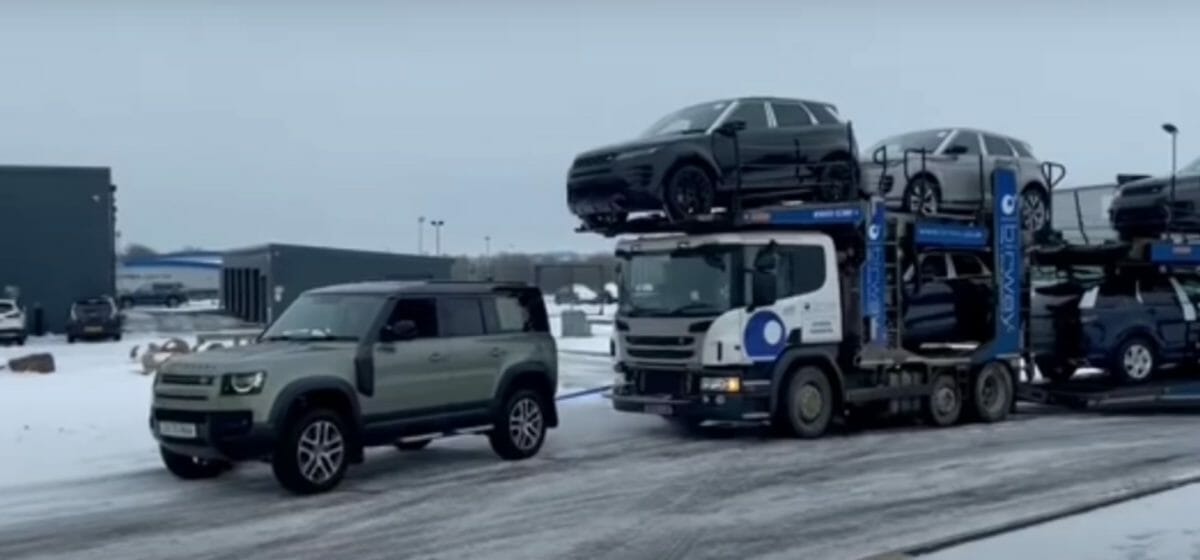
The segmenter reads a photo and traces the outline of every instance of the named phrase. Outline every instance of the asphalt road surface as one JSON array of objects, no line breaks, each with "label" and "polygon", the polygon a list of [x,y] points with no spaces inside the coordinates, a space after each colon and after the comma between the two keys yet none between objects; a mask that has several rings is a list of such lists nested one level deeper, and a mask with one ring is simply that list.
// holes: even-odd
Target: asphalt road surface
[{"label": "asphalt road surface", "polygon": [[1200,416],[1102,416],[1059,413],[1020,415],[1005,423],[938,429],[907,426],[843,432],[819,441],[781,440],[753,430],[718,431],[699,438],[678,433],[659,418],[614,413],[599,396],[561,403],[563,427],[552,432],[540,456],[509,464],[496,459],[481,436],[441,441],[418,453],[377,449],[363,466],[353,467],[340,490],[320,496],[297,499],[279,490],[265,465],[249,464],[216,481],[180,482],[159,468],[121,476],[105,476],[64,484],[0,490],[0,558],[7,560],[52,558],[187,559],[419,558],[488,559],[856,558],[1093,499],[1107,494],[1198,471]]}]

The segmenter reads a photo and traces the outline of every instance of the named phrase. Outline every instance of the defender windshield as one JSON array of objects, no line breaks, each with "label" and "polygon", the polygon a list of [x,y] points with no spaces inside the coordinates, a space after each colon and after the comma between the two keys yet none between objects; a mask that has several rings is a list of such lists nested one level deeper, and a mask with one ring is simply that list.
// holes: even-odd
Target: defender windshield
[{"label": "defender windshield", "polygon": [[671,134],[688,133],[701,133],[706,131],[717,119],[728,106],[730,102],[716,102],[692,106],[673,113],[657,121],[640,136],[649,137]]},{"label": "defender windshield", "polygon": [[621,277],[619,313],[629,316],[709,316],[718,314],[734,307],[731,285],[734,269],[733,256],[741,247],[719,246],[705,246],[697,249],[687,249],[671,252],[637,253],[622,255],[625,260]]},{"label": "defender windshield", "polygon": [[952,131],[951,128],[915,132],[894,136],[883,140],[871,147],[865,154],[870,155],[882,147],[886,147],[888,159],[895,160],[903,157],[906,150],[925,150],[929,153],[933,153]]},{"label": "defender windshield", "polygon": [[335,340],[356,341],[362,339],[368,332],[387,300],[385,296],[369,294],[311,294],[301,296],[287,308],[263,335],[263,340]]}]

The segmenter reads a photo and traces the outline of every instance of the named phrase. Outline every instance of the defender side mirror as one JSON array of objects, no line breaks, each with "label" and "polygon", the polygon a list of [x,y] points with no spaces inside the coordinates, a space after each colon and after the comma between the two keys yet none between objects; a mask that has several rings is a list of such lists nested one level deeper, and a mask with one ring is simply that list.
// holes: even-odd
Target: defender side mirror
[{"label": "defender side mirror", "polygon": [[386,325],[381,329],[379,337],[379,342],[396,342],[408,340],[415,338],[417,334],[417,330],[415,322],[408,320],[402,320],[390,325]]}]

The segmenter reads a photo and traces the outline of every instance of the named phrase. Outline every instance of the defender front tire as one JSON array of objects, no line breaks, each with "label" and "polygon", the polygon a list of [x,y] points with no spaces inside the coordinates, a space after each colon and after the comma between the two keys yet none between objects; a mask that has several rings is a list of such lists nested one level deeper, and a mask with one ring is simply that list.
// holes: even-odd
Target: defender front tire
[{"label": "defender front tire", "polygon": [[214,478],[231,468],[231,464],[221,461],[200,459],[174,452],[160,446],[160,453],[162,460],[168,471],[178,478],[186,480],[197,480]]},{"label": "defender front tire", "polygon": [[349,439],[344,418],[332,410],[317,408],[303,413],[287,425],[277,444],[272,459],[272,469],[279,484],[290,492],[303,495],[320,493],[330,490],[339,484],[345,473],[348,465]]},{"label": "defender front tire", "polygon": [[829,379],[824,371],[814,366],[806,366],[801,368],[790,378],[779,407],[781,414],[777,421],[786,431],[795,437],[809,439],[821,437],[827,430],[832,418],[834,409],[834,399]]},{"label": "defender front tire", "polygon": [[504,460],[522,460],[536,455],[542,446],[546,436],[546,417],[543,397],[536,392],[528,389],[522,389],[514,392],[507,398],[493,429],[488,435],[492,450]]}]

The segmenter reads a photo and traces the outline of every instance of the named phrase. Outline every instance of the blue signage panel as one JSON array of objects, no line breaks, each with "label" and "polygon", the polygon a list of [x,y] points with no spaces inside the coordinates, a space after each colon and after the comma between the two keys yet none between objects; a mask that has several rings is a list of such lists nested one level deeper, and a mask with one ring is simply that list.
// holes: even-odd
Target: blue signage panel
[{"label": "blue signage panel", "polygon": [[871,203],[870,219],[866,225],[866,256],[862,267],[860,280],[863,316],[868,326],[867,343],[875,345],[887,345],[891,343],[887,338],[886,294],[887,289],[886,274],[886,220],[885,207],[882,201],[876,200]]},{"label": "blue signage panel", "polygon": [[1150,258],[1153,263],[1164,264],[1189,265],[1200,265],[1200,244],[1163,242],[1153,243],[1150,247]]},{"label": "blue signage panel", "polygon": [[993,214],[995,235],[994,270],[998,271],[996,307],[994,311],[995,323],[995,337],[992,357],[1019,354],[1022,343],[1021,307],[1023,270],[1022,247],[1022,226],[1020,214],[1020,204],[1015,170],[1001,166],[994,171],[992,177],[995,206]]},{"label": "blue signage panel", "polygon": [[862,219],[862,208],[858,205],[843,207],[801,208],[782,210],[774,210],[770,212],[770,223],[776,225],[824,225],[847,224],[851,225],[859,223]]},{"label": "blue signage panel", "polygon": [[986,250],[989,242],[986,228],[968,225],[931,223],[918,221],[915,226],[914,242],[919,246]]}]

